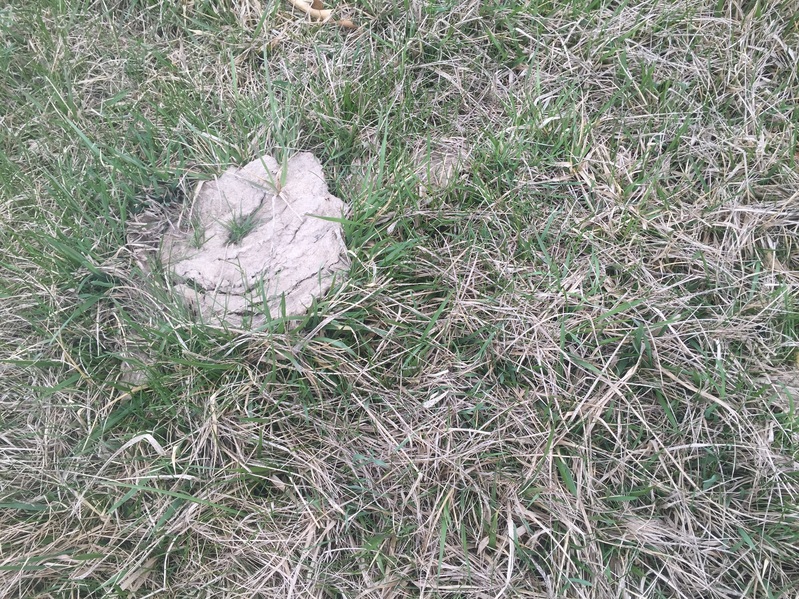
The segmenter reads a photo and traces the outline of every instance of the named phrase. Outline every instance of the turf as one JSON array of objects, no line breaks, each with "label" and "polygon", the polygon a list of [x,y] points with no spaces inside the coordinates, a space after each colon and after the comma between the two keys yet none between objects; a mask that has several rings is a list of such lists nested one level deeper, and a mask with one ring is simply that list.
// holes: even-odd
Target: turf
[{"label": "turf", "polygon": [[[13,0],[0,8],[0,595],[4,597],[364,597],[777,598],[799,593],[799,70],[799,8],[795,1],[641,0],[547,0],[375,3],[365,0],[334,7],[358,29],[313,23],[287,3],[246,0]],[[332,191],[351,206],[345,226],[353,269],[300,320],[277,319],[259,331],[239,331],[199,324],[171,295],[161,272],[142,269],[126,247],[127,225],[138,212],[191,199],[196,183],[269,152],[282,162],[300,150],[320,157]]]}]

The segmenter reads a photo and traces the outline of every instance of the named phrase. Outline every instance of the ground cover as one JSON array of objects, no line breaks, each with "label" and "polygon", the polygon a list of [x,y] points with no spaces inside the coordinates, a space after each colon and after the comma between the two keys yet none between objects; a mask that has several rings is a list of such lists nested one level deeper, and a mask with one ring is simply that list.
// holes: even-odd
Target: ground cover
[{"label": "ground cover", "polygon": [[[0,588],[2,597],[786,597],[799,587],[797,376],[799,184],[799,11],[795,2],[614,0],[358,3],[335,8],[357,28],[315,23],[285,2],[36,0],[3,4],[0,15]],[[198,181],[268,153],[281,161],[304,150],[320,158],[333,193],[352,206],[345,225],[351,273],[301,319],[247,332],[197,324],[154,274],[145,277],[125,244],[132,216],[187,200]]]}]

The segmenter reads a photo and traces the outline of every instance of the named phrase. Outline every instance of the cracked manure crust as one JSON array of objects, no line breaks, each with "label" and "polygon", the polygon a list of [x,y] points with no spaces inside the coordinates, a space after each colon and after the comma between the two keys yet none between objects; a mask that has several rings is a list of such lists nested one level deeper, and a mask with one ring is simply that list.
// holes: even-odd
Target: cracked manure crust
[{"label": "cracked manure crust", "polygon": [[342,201],[329,193],[320,164],[312,154],[300,153],[290,159],[285,170],[269,155],[258,159],[239,169],[231,168],[216,180],[203,185],[190,209],[191,228],[188,232],[172,230],[164,236],[161,249],[161,262],[174,279],[176,292],[208,322],[242,327],[248,319],[254,327],[266,322],[268,314],[274,317],[282,316],[283,296],[286,316],[303,314],[314,300],[329,290],[335,274],[348,268],[341,224],[323,218],[342,218],[346,207]]}]

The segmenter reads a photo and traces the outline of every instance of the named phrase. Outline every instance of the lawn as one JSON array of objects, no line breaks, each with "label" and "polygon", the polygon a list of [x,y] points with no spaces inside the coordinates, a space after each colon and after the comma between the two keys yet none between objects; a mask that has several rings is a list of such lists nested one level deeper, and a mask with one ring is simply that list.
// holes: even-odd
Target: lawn
[{"label": "lawn", "polygon": [[[425,0],[337,5],[334,20],[319,24],[284,0],[12,0],[0,4],[0,596],[10,598],[145,597],[304,598],[789,598],[799,594],[799,6],[795,0]],[[344,225],[351,270],[300,319],[277,318],[254,331],[197,322],[171,291],[168,275],[141,265],[125,242],[136,217],[190,201],[199,183],[267,153],[284,160],[298,152],[313,152],[323,164],[330,191],[350,205]]]}]

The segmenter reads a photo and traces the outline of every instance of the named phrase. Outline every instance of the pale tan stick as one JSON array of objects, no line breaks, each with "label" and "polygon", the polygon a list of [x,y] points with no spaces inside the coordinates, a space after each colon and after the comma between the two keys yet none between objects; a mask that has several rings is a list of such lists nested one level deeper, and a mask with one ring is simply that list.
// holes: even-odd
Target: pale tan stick
[{"label": "pale tan stick", "polygon": [[290,3],[296,8],[304,12],[313,18],[324,21],[329,20],[332,15],[332,10],[319,10],[312,8],[311,4],[303,0],[289,0]]},{"label": "pale tan stick", "polygon": [[[320,0],[313,0],[311,5],[305,0],[288,0],[292,5],[307,14],[313,18],[326,22],[331,18],[333,11],[328,9],[321,8],[323,5]],[[350,19],[341,19],[333,22],[341,27],[352,30],[358,28]]]}]

